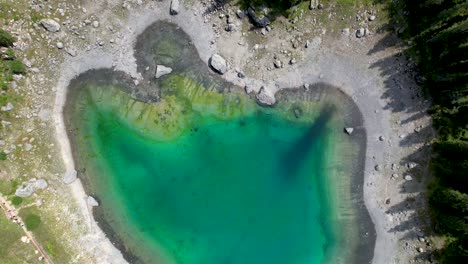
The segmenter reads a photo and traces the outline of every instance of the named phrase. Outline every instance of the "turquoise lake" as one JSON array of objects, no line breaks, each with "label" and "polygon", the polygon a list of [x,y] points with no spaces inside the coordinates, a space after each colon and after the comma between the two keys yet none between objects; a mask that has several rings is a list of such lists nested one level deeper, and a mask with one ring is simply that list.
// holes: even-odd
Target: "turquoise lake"
[{"label": "turquoise lake", "polygon": [[[276,263],[281,264],[364,263],[372,257],[370,250],[374,242],[372,226],[362,200],[362,178],[356,178],[363,164],[361,157],[365,146],[342,132],[343,124],[351,120],[357,124],[363,121],[351,115],[355,109],[349,98],[334,88],[318,86],[312,91],[297,90],[277,94],[278,104],[272,108],[260,106],[240,89],[231,88],[222,92],[224,83],[208,73],[192,72],[178,66],[188,62],[183,61],[173,66],[176,70],[170,75],[158,81],[152,80],[149,86],[135,87],[130,79],[123,74],[104,69],[86,73],[72,82],[64,114],[78,171],[88,193],[92,194],[101,204],[93,211],[101,227],[131,263],[241,264]],[[149,94],[158,90],[157,100],[147,100],[140,94]],[[166,54],[164,58],[166,64],[176,61]],[[355,138],[363,138],[363,134],[357,128]]]}]

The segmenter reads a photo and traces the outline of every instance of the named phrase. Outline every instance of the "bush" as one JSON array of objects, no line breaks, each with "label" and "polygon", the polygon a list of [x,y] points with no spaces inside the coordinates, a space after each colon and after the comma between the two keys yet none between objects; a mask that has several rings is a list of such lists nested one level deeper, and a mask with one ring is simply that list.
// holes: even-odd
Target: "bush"
[{"label": "bush", "polygon": [[25,70],[25,66],[24,65],[21,61],[17,60],[13,60],[12,62],[11,60],[10,67],[11,71],[15,74],[24,74]]},{"label": "bush", "polygon": [[4,161],[5,160],[7,159],[7,154],[5,152],[1,151],[0,154],[0,160]]},{"label": "bush", "polygon": [[20,197],[16,196],[12,198],[12,201],[11,201],[14,206],[16,206],[20,205],[23,201],[24,200]]},{"label": "bush", "polygon": [[16,41],[14,37],[9,33],[1,29],[0,30],[0,46],[7,47],[8,47],[12,46],[15,41]]},{"label": "bush", "polygon": [[40,216],[33,214],[29,214],[24,220],[26,226],[29,231],[36,230],[34,229],[38,228],[41,223],[41,221]]}]

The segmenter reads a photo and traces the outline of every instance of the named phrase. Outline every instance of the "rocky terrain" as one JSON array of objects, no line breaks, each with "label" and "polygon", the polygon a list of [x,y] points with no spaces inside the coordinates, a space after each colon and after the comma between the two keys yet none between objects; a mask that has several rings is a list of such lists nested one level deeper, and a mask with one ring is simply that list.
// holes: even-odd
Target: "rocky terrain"
[{"label": "rocky terrain", "polygon": [[[429,104],[424,98],[414,79],[416,75],[415,65],[405,51],[411,43],[404,43],[394,34],[405,29],[400,25],[390,23],[385,5],[356,0],[351,6],[343,1],[307,1],[289,10],[288,17],[277,15],[267,8],[244,8],[233,1],[223,4],[215,1],[125,0],[89,1],[1,0],[0,5],[0,24],[17,38],[14,49],[27,68],[25,75],[15,75],[10,84],[11,89],[2,92],[2,124],[0,135],[0,145],[7,159],[0,162],[0,191],[11,203],[14,197],[22,197],[22,202],[14,207],[25,220],[33,215],[40,218],[40,225],[32,232],[39,243],[56,263],[122,263],[124,259],[94,223],[91,212],[98,202],[83,192],[73,164],[61,114],[68,82],[78,74],[92,68],[111,67],[129,73],[137,86],[141,76],[137,71],[132,48],[136,37],[146,26],[159,19],[164,19],[177,24],[190,35],[203,61],[226,79],[245,88],[247,93],[255,93],[260,104],[271,105],[275,103],[275,92],[282,88],[303,86],[305,90],[314,82],[325,82],[340,87],[356,101],[364,116],[368,137],[364,192],[367,206],[376,225],[378,235],[374,263],[422,263],[432,261],[431,250],[437,246],[426,229],[428,218],[425,211],[425,189],[428,171],[428,143],[434,135],[426,111]],[[26,242],[8,249],[14,251],[30,251]],[[170,70],[161,65],[159,74],[170,74]],[[38,259],[40,255],[28,252],[30,259]],[[346,132],[352,137],[352,127],[347,127]]]}]

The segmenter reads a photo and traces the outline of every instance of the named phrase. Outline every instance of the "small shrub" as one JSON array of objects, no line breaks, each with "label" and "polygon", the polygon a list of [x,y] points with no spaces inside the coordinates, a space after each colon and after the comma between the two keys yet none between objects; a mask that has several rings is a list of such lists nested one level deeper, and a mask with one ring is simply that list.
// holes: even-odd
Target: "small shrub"
[{"label": "small shrub", "polygon": [[20,205],[23,201],[24,200],[20,197],[16,196],[12,198],[12,201],[11,201],[14,206],[16,206]]},{"label": "small shrub", "polygon": [[5,160],[7,159],[7,154],[5,152],[1,151],[0,154],[0,160],[4,161]]},{"label": "small shrub", "polygon": [[24,74],[25,70],[25,66],[24,65],[21,61],[17,60],[13,60],[12,62],[11,60],[10,67],[11,71],[15,74]]},{"label": "small shrub", "polygon": [[40,216],[33,214],[29,214],[24,220],[25,224],[27,228],[27,229],[31,231],[36,229],[37,228],[38,228],[41,223],[41,221]]},{"label": "small shrub", "polygon": [[1,29],[0,30],[0,46],[7,47],[8,47],[12,46],[15,41],[16,41],[14,37],[9,33]]}]

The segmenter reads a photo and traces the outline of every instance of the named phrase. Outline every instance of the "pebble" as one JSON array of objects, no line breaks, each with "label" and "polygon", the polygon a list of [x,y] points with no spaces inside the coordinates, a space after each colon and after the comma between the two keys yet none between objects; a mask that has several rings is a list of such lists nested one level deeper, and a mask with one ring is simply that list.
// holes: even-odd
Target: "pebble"
[{"label": "pebble", "polygon": [[58,49],[63,49],[64,48],[64,44],[62,42],[58,42],[57,41],[56,46]]},{"label": "pebble", "polygon": [[93,20],[92,25],[94,28],[98,28],[99,26],[99,22],[98,21],[94,21]]},{"label": "pebble", "polygon": [[405,180],[410,181],[413,179],[411,175],[406,175],[404,178]]}]

